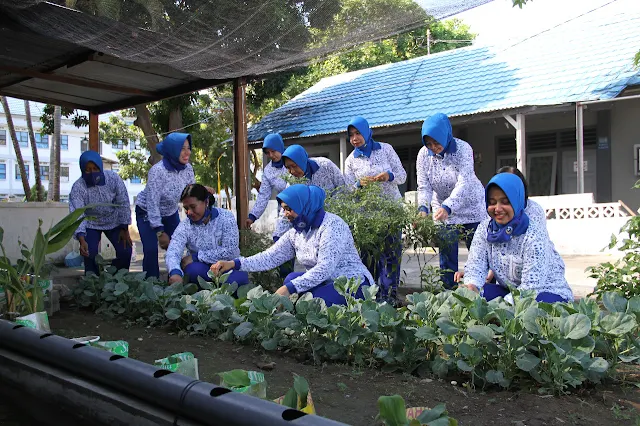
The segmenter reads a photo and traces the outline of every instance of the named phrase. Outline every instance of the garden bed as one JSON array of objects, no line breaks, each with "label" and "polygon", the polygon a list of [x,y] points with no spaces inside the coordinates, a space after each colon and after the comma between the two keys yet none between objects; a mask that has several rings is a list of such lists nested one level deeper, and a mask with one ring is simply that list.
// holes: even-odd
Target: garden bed
[{"label": "garden bed", "polygon": [[268,383],[268,397],[276,398],[291,388],[293,372],[304,376],[309,382],[318,414],[335,420],[354,425],[373,425],[377,410],[378,396],[398,394],[405,398],[407,406],[432,406],[446,402],[448,412],[463,425],[598,425],[602,424],[619,425],[635,424],[637,413],[634,407],[640,408],[640,395],[635,383],[639,379],[632,371],[626,376],[629,384],[611,383],[591,389],[583,389],[573,394],[561,397],[541,396],[527,389],[512,391],[469,391],[463,387],[436,379],[423,379],[406,374],[386,373],[371,369],[357,369],[349,365],[329,364],[318,366],[299,362],[292,356],[218,340],[214,338],[192,337],[183,338],[169,329],[128,326],[119,320],[109,320],[89,312],[65,309],[50,320],[52,332],[67,337],[100,335],[102,340],[127,340],[130,345],[130,357],[146,362],[151,362],[177,352],[191,351],[198,357],[201,380],[218,383],[217,372],[239,368],[258,370],[257,363],[275,362],[275,369],[264,372]]}]

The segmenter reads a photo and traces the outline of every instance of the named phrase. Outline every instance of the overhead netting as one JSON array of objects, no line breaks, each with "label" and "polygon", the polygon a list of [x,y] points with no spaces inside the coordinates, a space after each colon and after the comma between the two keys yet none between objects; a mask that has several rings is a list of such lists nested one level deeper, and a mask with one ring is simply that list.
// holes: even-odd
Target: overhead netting
[{"label": "overhead netting", "polygon": [[491,1],[483,0],[220,0],[57,0],[50,2],[35,0],[0,0],[0,12],[39,34],[73,43],[103,53],[135,62],[163,64],[201,78],[212,79],[226,79],[244,76],[257,76],[303,65],[334,52],[352,48],[364,42],[380,39],[428,25],[431,20],[438,20]]}]

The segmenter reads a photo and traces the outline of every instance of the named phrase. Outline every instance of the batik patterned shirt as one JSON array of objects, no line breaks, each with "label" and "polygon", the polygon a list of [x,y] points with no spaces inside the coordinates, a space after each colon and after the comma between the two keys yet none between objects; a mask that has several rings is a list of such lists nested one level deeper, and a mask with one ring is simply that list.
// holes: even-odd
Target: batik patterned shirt
[{"label": "batik patterned shirt", "polygon": [[370,157],[363,156],[355,157],[353,151],[348,157],[345,162],[345,184],[351,186],[359,186],[359,182],[362,178],[376,176],[383,172],[391,172],[393,176],[393,180],[382,183],[382,193],[394,200],[402,198],[398,186],[406,182],[407,174],[397,154],[391,145],[379,141],[381,148],[377,150],[372,150]]}]

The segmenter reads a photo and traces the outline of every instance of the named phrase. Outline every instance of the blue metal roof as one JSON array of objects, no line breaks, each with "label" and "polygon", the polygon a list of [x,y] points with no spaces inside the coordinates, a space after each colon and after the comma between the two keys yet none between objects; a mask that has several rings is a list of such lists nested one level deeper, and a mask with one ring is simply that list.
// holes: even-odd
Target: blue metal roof
[{"label": "blue metal roof", "polygon": [[535,36],[506,45],[472,46],[326,78],[265,117],[249,129],[249,140],[260,140],[270,132],[303,137],[344,132],[346,124],[354,115],[364,116],[374,128],[421,121],[438,111],[453,117],[530,106],[556,105],[571,102],[614,98],[632,81],[638,81],[638,70],[633,67],[633,58],[640,48],[640,8],[632,6],[636,0],[622,0],[600,8]]}]

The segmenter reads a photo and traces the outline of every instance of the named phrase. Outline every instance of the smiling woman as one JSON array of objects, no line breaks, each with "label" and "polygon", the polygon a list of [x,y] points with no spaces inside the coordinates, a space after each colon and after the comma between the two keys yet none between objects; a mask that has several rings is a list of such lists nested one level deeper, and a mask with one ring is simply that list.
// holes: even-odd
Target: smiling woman
[{"label": "smiling woman", "polygon": [[[565,265],[551,242],[545,229],[536,221],[531,221],[525,211],[526,201],[523,181],[516,175],[508,173],[500,173],[491,179],[485,190],[487,211],[490,217],[481,222],[474,236],[465,270],[465,287],[477,292],[481,292],[487,300],[506,296],[509,292],[508,285],[514,286],[520,290],[534,290],[537,294],[537,300],[545,302],[572,301],[573,295],[564,275]],[[485,279],[489,270],[494,271],[497,284],[485,284]]]}]

